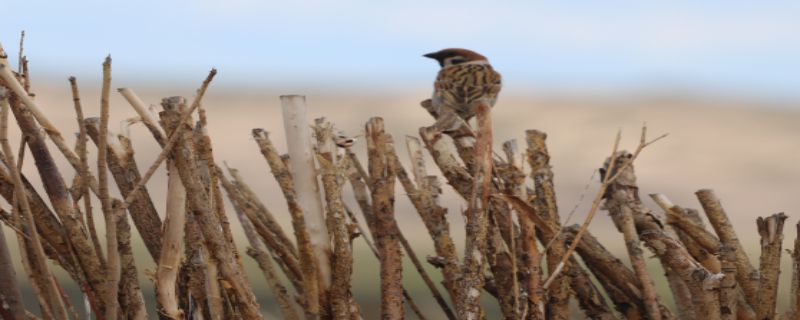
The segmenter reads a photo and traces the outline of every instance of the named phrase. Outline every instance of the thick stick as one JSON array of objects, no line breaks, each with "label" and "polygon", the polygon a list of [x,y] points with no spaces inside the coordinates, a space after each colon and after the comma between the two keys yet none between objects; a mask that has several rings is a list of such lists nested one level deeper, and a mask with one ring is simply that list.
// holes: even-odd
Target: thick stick
[{"label": "thick stick", "polygon": [[121,303],[124,307],[122,310],[124,315],[127,315],[127,319],[138,320],[144,320],[148,318],[143,296],[139,283],[138,274],[131,242],[130,226],[123,211],[119,210],[122,206],[121,201],[115,199],[111,206],[118,210],[116,217],[117,219],[117,245],[120,256],[121,273],[120,294],[120,299]]},{"label": "thick stick", "polygon": [[333,240],[332,275],[332,283],[328,295],[328,301],[331,307],[331,316],[335,319],[350,319],[352,310],[357,310],[357,307],[351,308],[351,298],[350,294],[353,266],[353,253],[350,248],[348,227],[346,223],[345,210],[342,195],[342,186],[347,165],[347,158],[338,159],[336,153],[336,147],[333,140],[333,129],[332,124],[321,119],[316,119],[314,129],[317,142],[317,155],[323,185],[327,211],[327,229],[331,232]]},{"label": "thick stick", "polygon": [[[529,130],[525,132],[528,145],[528,161],[531,167],[531,175],[535,188],[535,197],[533,201],[533,206],[537,215],[557,230],[560,229],[560,219],[557,208],[555,190],[553,180],[553,173],[549,162],[550,158],[545,141],[547,137],[545,133],[537,130]],[[543,233],[538,233],[541,243],[552,243],[546,254],[549,276],[543,288],[549,292],[546,305],[545,313],[546,319],[569,319],[568,303],[570,294],[569,289],[569,278],[563,275],[558,275],[559,271],[564,266],[559,267],[559,263],[562,257],[565,257],[566,248],[560,235],[556,234],[552,237],[546,237]],[[538,306],[530,306],[533,308]]]},{"label": "thick stick", "polygon": [[[108,152],[107,159],[108,167],[121,194],[126,198],[130,196],[132,201],[127,208],[140,235],[153,260],[157,261],[160,255],[162,243],[161,235],[162,221],[152,201],[146,186],[142,186],[135,195],[131,192],[137,183],[142,179],[134,155],[134,151],[127,137],[107,135],[107,148]],[[98,146],[100,142],[99,125],[97,118],[87,118],[84,123],[87,133]]]},{"label": "thick stick", "polygon": [[708,218],[710,223],[718,235],[721,242],[734,246],[737,259],[736,263],[737,267],[737,280],[744,292],[746,300],[751,306],[756,306],[758,299],[759,276],[758,272],[752,265],[730,222],[728,217],[714,191],[709,189],[702,189],[695,193],[699,200]]},{"label": "thick stick", "polygon": [[309,231],[306,226],[304,211],[299,202],[299,198],[296,192],[292,174],[269,138],[267,132],[262,129],[253,129],[252,134],[280,187],[284,195],[291,217],[298,249],[300,263],[303,273],[303,298],[304,310],[308,319],[319,316],[320,309],[319,302],[319,289],[317,271],[317,257],[314,252],[310,239]]},{"label": "thick stick", "polygon": [[724,277],[720,283],[720,291],[719,295],[720,305],[720,320],[730,320],[737,319],[737,306],[739,295],[738,286],[736,280],[736,260],[735,247],[724,245],[719,248],[719,258],[721,271],[724,275]]},{"label": "thick stick", "polygon": [[475,150],[475,158],[472,190],[466,215],[466,242],[464,254],[462,291],[464,301],[458,313],[462,319],[478,319],[484,317],[484,312],[480,304],[480,297],[484,282],[484,267],[486,262],[488,229],[489,224],[488,217],[489,196],[492,173],[492,130],[490,108],[487,104],[482,104],[477,108],[478,134]]},{"label": "thick stick", "polygon": [[[346,210],[350,219],[356,226],[365,242],[371,250],[376,258],[380,260],[380,255],[373,242],[369,239],[369,235],[373,235],[377,234],[376,218],[372,212],[372,206],[370,202],[368,189],[366,181],[370,180],[365,170],[356,156],[352,151],[348,149],[347,154],[349,161],[349,165],[347,169],[347,176],[350,183],[357,202],[367,222],[369,233],[359,224],[359,222],[350,210]],[[398,229],[398,238],[418,271],[430,289],[432,281],[421,266],[416,255],[403,235],[402,230]],[[455,316],[441,296],[437,296],[438,290],[431,289],[434,297],[443,309],[449,319],[454,319]],[[426,319],[416,305],[412,298],[404,288],[404,293],[405,301],[419,319]],[[408,176],[400,164],[396,165],[396,173],[401,182],[404,175],[407,180]]]},{"label": "thick stick", "polygon": [[792,272],[791,293],[791,297],[795,297],[790,302],[790,309],[787,313],[787,318],[790,319],[800,317],[800,222],[798,222],[796,226],[796,236],[792,256]]},{"label": "thick stick", "polygon": [[783,231],[784,223],[787,217],[784,213],[778,213],[767,217],[758,217],[757,222],[758,231],[761,238],[761,243],[760,272],[761,276],[758,294],[759,299],[754,307],[756,311],[758,319],[772,319],[776,317],[776,308],[778,289],[778,283],[780,271],[780,261],[782,253]]},{"label": "thick stick", "polygon": [[369,170],[371,186],[372,211],[375,216],[377,234],[375,235],[378,250],[380,254],[381,294],[381,311],[382,319],[404,319],[402,276],[402,257],[401,248],[397,234],[397,226],[394,217],[394,195],[395,173],[394,163],[387,158],[387,150],[390,138],[384,133],[383,118],[371,118],[366,125],[366,136],[369,160]]},{"label": "thick stick", "polygon": [[612,216],[617,227],[623,234],[625,241],[627,251],[634,271],[640,282],[642,291],[642,297],[649,318],[654,320],[662,318],[658,307],[657,298],[653,282],[648,272],[647,267],[640,244],[640,240],[637,233],[632,214],[625,206],[619,211],[617,216]]}]

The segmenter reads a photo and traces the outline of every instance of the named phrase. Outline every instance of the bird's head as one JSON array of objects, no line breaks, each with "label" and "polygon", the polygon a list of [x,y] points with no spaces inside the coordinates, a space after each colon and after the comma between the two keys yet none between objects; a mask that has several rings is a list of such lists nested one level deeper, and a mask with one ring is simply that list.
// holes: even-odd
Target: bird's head
[{"label": "bird's head", "polygon": [[489,63],[486,57],[473,51],[465,49],[455,48],[450,48],[426,54],[422,56],[436,60],[442,68],[465,63]]}]

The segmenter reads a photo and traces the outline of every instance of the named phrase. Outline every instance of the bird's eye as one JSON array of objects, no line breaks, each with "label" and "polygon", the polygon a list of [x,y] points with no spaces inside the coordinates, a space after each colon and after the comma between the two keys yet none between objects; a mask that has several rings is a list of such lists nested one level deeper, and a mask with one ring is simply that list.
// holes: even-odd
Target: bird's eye
[{"label": "bird's eye", "polygon": [[468,61],[464,58],[460,57],[454,57],[456,58],[452,58],[450,62],[454,65],[466,62]]}]

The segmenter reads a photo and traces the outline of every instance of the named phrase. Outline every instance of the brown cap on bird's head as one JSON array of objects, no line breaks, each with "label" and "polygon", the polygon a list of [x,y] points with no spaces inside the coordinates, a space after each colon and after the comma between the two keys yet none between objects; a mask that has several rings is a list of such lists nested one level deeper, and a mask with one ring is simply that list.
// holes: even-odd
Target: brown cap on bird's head
[{"label": "brown cap on bird's head", "polygon": [[422,56],[433,59],[438,61],[441,66],[445,66],[447,61],[452,63],[450,64],[457,64],[465,62],[476,61],[489,61],[486,57],[473,51],[467,49],[455,48],[448,48],[440,50],[440,51],[429,53]]}]

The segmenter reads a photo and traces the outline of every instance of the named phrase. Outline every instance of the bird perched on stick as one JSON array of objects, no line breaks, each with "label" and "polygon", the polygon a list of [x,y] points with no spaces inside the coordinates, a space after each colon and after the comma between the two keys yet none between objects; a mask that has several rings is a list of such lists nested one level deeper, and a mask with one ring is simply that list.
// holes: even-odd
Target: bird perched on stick
[{"label": "bird perched on stick", "polygon": [[435,126],[443,130],[450,128],[457,119],[452,119],[453,113],[465,121],[467,121],[473,117],[479,105],[483,103],[494,106],[501,88],[501,75],[493,69],[486,57],[471,50],[455,48],[450,48],[427,54],[423,56],[436,60],[441,67],[434,83],[434,90],[430,105],[425,107],[438,118]]}]

